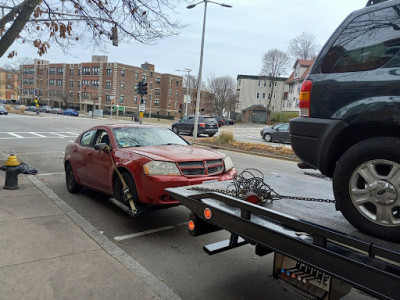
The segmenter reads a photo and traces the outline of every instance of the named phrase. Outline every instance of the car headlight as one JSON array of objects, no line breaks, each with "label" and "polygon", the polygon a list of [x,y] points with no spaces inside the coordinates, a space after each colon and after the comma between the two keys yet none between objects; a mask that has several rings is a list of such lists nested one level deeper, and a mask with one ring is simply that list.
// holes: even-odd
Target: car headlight
[{"label": "car headlight", "polygon": [[143,166],[145,176],[146,175],[180,175],[180,173],[175,163],[159,161],[150,161]]},{"label": "car headlight", "polygon": [[230,157],[228,156],[227,155],[224,159],[225,172],[226,171],[227,171],[231,170],[234,166],[232,161]]}]

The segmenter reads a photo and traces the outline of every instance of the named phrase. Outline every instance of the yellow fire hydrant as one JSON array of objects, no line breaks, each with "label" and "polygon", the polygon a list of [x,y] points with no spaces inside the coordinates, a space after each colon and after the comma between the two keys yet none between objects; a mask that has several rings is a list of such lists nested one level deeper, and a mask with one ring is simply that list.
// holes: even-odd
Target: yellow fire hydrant
[{"label": "yellow fire hydrant", "polygon": [[3,189],[9,189],[11,190],[18,189],[18,174],[22,172],[23,171],[17,158],[16,157],[14,152],[10,152],[7,160],[5,164],[6,168],[6,172],[5,183],[3,187]]}]

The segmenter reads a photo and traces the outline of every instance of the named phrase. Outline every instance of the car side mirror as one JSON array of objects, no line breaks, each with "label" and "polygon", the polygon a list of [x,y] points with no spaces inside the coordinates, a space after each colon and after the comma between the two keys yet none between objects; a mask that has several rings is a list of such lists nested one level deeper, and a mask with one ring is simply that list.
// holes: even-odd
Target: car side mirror
[{"label": "car side mirror", "polygon": [[99,150],[99,151],[107,153],[111,152],[112,148],[105,143],[97,143],[99,144],[95,144],[94,147],[95,150]]}]

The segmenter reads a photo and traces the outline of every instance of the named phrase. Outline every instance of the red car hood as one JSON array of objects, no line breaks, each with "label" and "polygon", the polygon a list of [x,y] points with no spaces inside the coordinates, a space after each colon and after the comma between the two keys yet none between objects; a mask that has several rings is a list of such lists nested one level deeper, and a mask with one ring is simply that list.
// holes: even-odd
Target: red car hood
[{"label": "red car hood", "polygon": [[156,146],[136,148],[122,149],[120,150],[132,152],[147,157],[153,160],[168,161],[172,161],[176,162],[183,161],[209,160],[216,159],[221,159],[225,157],[225,155],[217,151],[209,149],[192,146],[174,145],[165,145],[161,146]]}]

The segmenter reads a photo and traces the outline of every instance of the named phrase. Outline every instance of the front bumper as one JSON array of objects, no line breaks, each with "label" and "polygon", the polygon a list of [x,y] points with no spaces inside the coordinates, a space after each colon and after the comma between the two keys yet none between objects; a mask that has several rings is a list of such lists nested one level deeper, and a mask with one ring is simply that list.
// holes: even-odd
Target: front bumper
[{"label": "front bumper", "polygon": [[177,187],[200,184],[209,181],[223,181],[232,180],[237,173],[236,169],[234,168],[230,170],[230,171],[220,175],[212,176],[207,176],[185,177],[180,175],[164,176],[156,176],[142,175],[141,181],[142,185],[136,187],[138,196],[141,203],[148,205],[173,205],[180,204],[180,202],[172,198],[165,190],[167,188]]}]

